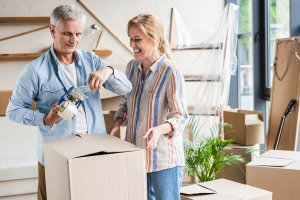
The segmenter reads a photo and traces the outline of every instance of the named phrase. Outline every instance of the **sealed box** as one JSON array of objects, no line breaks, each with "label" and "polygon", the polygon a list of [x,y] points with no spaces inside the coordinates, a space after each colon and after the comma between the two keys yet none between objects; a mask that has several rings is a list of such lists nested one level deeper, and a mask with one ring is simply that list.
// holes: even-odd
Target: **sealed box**
[{"label": "sealed box", "polygon": [[103,199],[116,200],[147,200],[145,157],[145,152],[144,150],[113,136],[105,134],[82,134],[58,140],[49,141],[45,143],[44,147],[45,151],[45,163],[46,185],[47,195],[48,199],[63,200],[80,200],[84,199],[95,200]]},{"label": "sealed box", "polygon": [[224,179],[218,179],[216,180],[210,181],[182,187],[181,192],[181,200],[272,200],[272,193],[268,191],[243,184],[238,183]]},{"label": "sealed box", "polygon": [[231,132],[225,134],[225,139],[230,139],[234,140],[234,143],[242,145],[248,145],[263,144],[264,142],[264,128],[263,115],[261,112],[244,110],[232,109],[234,110],[224,111],[224,122],[232,125],[233,129]]},{"label": "sealed box", "polygon": [[299,188],[300,184],[300,152],[290,151],[275,150],[271,150],[261,155],[261,157],[251,162],[246,165],[246,178],[247,184],[264,189],[268,190],[273,192],[273,200],[298,200],[300,196],[300,192]]}]

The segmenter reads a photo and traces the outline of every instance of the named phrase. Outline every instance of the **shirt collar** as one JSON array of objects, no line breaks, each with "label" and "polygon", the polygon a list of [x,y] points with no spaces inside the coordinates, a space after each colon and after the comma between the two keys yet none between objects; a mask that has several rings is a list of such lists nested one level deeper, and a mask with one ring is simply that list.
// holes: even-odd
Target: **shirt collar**
[{"label": "shirt collar", "polygon": [[[166,54],[164,54],[156,60],[149,68],[152,72],[159,70],[166,58]],[[142,70],[141,68],[141,64],[142,64],[140,61],[139,68],[141,70]]]},{"label": "shirt collar", "polygon": [[[80,58],[80,54],[79,50],[75,50],[74,53],[75,62],[75,66],[83,67],[81,66],[83,66],[82,64],[82,60]],[[50,51],[57,65],[59,65],[59,62],[54,49],[54,47],[52,44]]]}]

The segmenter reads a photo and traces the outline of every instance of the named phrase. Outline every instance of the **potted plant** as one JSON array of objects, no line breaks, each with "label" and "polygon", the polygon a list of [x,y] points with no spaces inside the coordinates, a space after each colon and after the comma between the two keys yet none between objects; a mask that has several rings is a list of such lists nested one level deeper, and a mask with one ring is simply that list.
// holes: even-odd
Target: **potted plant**
[{"label": "potted plant", "polygon": [[224,167],[226,166],[245,162],[244,158],[240,155],[232,155],[224,154],[222,151],[224,148],[232,144],[233,140],[226,140],[222,138],[223,134],[231,128],[229,124],[218,124],[214,126],[210,129],[211,134],[210,137],[204,138],[200,140],[196,139],[201,129],[199,122],[194,115],[192,116],[188,124],[193,134],[193,139],[197,142],[186,141],[184,146],[185,154],[185,159],[186,165],[185,172],[189,175],[187,176],[195,177],[201,182],[209,181],[214,180]]}]

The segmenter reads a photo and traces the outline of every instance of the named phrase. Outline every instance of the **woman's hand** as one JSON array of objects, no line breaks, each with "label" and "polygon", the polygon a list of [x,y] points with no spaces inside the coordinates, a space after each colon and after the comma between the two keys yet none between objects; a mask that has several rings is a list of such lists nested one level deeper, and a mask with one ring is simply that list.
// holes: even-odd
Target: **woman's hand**
[{"label": "woman's hand", "polygon": [[106,80],[112,75],[113,75],[114,71],[112,67],[106,67],[108,66],[104,67],[103,67],[96,71],[90,73],[88,81],[88,84],[91,90],[94,91],[101,88],[101,87]]},{"label": "woman's hand", "polygon": [[122,124],[124,120],[122,118],[118,117],[117,117],[114,122],[112,127],[111,128],[109,132],[110,135],[115,136],[116,136],[117,133],[120,128],[120,127]]},{"label": "woman's hand", "polygon": [[157,147],[158,141],[161,135],[168,134],[172,132],[172,128],[170,124],[171,123],[165,123],[158,126],[148,129],[144,136],[143,137],[144,139],[148,138],[149,140],[147,144],[147,149],[155,149]]}]

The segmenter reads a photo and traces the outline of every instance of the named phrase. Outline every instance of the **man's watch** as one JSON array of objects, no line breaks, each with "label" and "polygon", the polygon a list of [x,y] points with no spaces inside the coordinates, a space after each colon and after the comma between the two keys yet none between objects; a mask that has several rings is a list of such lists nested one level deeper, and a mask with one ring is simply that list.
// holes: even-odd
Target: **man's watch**
[{"label": "man's watch", "polygon": [[114,68],[110,66],[106,66],[106,67],[111,68],[113,72],[112,72],[111,76],[114,75]]}]

